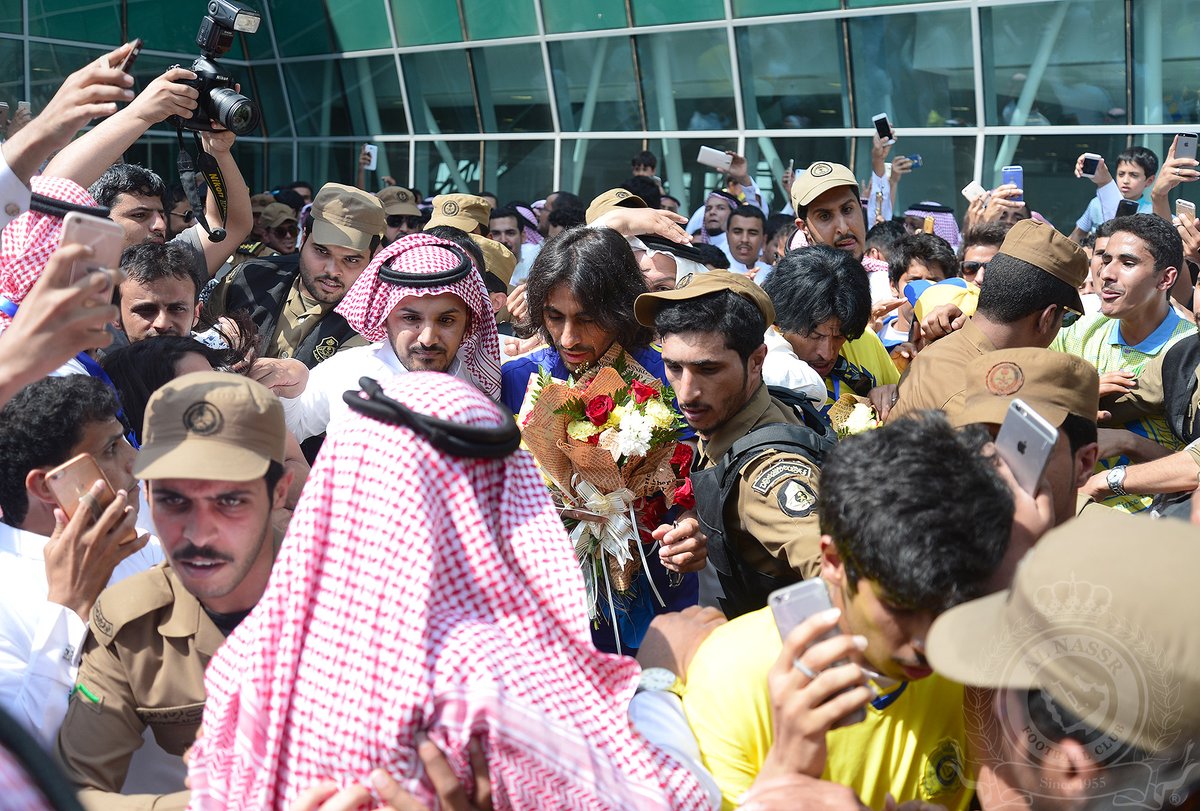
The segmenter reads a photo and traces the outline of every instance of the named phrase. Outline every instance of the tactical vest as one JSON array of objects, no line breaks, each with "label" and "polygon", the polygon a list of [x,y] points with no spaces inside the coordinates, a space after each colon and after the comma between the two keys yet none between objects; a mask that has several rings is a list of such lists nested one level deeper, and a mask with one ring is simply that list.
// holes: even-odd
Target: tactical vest
[{"label": "tactical vest", "polygon": [[[299,252],[290,255],[262,258],[247,261],[238,265],[229,277],[225,310],[231,312],[247,310],[258,328],[261,348],[265,353],[273,345],[287,300],[299,272]],[[338,313],[331,311],[323,316],[297,349],[293,357],[311,369],[318,363],[329,358],[347,341],[358,334]]]},{"label": "tactical vest", "polygon": [[[1193,414],[1191,408],[1197,385],[1197,367],[1200,363],[1200,336],[1193,335],[1181,339],[1169,348],[1163,358],[1162,369],[1163,406],[1170,429],[1181,442],[1190,443],[1200,437],[1200,410]],[[1190,518],[1192,491],[1182,493],[1160,494],[1155,497],[1151,507],[1161,515],[1186,519]]]},{"label": "tactical vest", "polygon": [[766,606],[768,594],[801,578],[769,575],[746,564],[725,534],[725,507],[730,495],[738,486],[742,469],[767,451],[785,451],[802,455],[819,468],[826,453],[836,443],[836,435],[810,400],[787,388],[771,386],[768,390],[772,397],[790,406],[803,420],[803,424],[774,423],[756,428],[737,440],[714,466],[691,474],[698,516],[703,530],[708,538],[708,563],[717,571],[722,587],[722,609],[730,619]]}]

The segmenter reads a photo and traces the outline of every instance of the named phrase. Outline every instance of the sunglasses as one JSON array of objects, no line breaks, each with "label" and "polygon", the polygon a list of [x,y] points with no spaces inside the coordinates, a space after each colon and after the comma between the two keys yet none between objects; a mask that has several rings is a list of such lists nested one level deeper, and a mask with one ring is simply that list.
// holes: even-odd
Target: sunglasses
[{"label": "sunglasses", "polygon": [[961,262],[961,269],[963,274],[975,274],[981,270],[986,270],[989,262],[967,261]]},{"label": "sunglasses", "polygon": [[423,217],[411,215],[389,215],[386,219],[387,226],[393,228],[406,227],[412,229],[418,229],[422,227],[425,221]]},{"label": "sunglasses", "polygon": [[1064,306],[1062,307],[1063,315],[1061,325],[1063,329],[1069,327],[1075,323],[1082,317],[1082,313],[1070,308]]},{"label": "sunglasses", "polygon": [[188,210],[181,213],[170,211],[166,212],[168,217],[181,217],[184,224],[191,224],[195,219],[195,215],[192,210]]},{"label": "sunglasses", "polygon": [[298,235],[299,231],[297,225],[289,225],[287,226],[278,226],[271,229],[277,236],[281,236],[294,237]]}]

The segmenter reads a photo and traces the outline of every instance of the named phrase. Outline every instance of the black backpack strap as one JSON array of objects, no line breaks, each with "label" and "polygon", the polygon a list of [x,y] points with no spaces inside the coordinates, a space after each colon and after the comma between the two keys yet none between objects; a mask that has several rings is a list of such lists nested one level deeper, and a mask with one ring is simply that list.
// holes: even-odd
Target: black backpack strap
[{"label": "black backpack strap", "polygon": [[1197,429],[1197,415],[1190,413],[1197,382],[1197,367],[1200,363],[1200,337],[1194,334],[1180,340],[1168,349],[1163,357],[1161,369],[1165,415],[1171,429],[1184,444],[1195,440],[1200,433]]}]

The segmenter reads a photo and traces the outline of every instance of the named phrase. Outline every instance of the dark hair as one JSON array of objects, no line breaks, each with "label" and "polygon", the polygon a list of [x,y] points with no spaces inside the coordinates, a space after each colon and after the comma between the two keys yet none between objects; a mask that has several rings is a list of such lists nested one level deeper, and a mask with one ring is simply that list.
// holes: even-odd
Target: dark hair
[{"label": "dark hair", "polygon": [[548,216],[548,224],[567,229],[581,226],[586,224],[586,214],[583,208],[572,206],[560,206],[552,210]]},{"label": "dark hair", "polygon": [[511,217],[515,219],[518,231],[522,231],[526,228],[536,228],[536,224],[528,220],[515,206],[515,204],[510,204],[492,209],[489,216],[489,221],[501,218]]},{"label": "dark hair", "polygon": [[273,192],[273,196],[275,201],[288,206],[297,214],[306,205],[303,196],[290,187]]},{"label": "dark hair", "polygon": [[643,275],[625,238],[609,228],[572,228],[546,241],[530,269],[526,282],[530,322],[539,328],[544,339],[553,346],[553,341],[545,325],[544,307],[551,290],[564,284],[583,309],[627,351],[648,346],[653,337],[650,329],[639,324],[634,315],[634,302],[638,295],[648,292]]},{"label": "dark hair", "polygon": [[[191,279],[194,289],[193,304],[199,301],[200,292],[207,280],[201,276],[194,260],[194,254],[179,243],[169,242],[163,244],[147,243],[131,246],[123,251],[120,265],[128,280],[144,286],[165,278]],[[114,288],[114,303],[120,303],[120,284]]]},{"label": "dark hair", "polygon": [[181,182],[175,181],[170,185],[165,187],[162,197],[164,209],[168,211],[174,208],[177,203],[187,201],[187,197]]},{"label": "dark hair", "polygon": [[964,233],[960,249],[959,258],[961,259],[967,249],[980,245],[999,248],[1010,230],[1013,224],[1004,222],[993,222],[977,226]]},{"label": "dark hair", "polygon": [[[380,247],[382,243],[383,235],[373,235],[369,247],[369,256],[373,257]],[[310,216],[305,218],[302,228],[305,242],[311,235],[313,223],[313,218]]]},{"label": "dark hair", "polygon": [[763,289],[771,298],[776,310],[776,322],[782,331],[808,335],[832,318],[838,318],[841,334],[851,340],[860,337],[866,328],[871,308],[871,293],[868,277],[862,265],[847,252],[821,244],[787,252],[763,284]]},{"label": "dark hair", "polygon": [[765,234],[766,230],[766,218],[761,209],[756,206],[743,204],[736,207],[730,214],[729,221],[734,217],[752,218],[758,220]]},{"label": "dark hair", "polygon": [[112,381],[129,425],[140,443],[142,439],[142,431],[146,404],[155,391],[178,376],[175,365],[188,353],[200,354],[215,368],[227,367],[236,354],[230,352],[213,349],[189,336],[160,335],[151,337],[110,352],[103,359],[101,365]]},{"label": "dark hair", "polygon": [[645,176],[632,176],[623,183],[621,187],[641,198],[650,209],[661,209],[662,193],[657,183]]},{"label": "dark hair", "polygon": [[1110,238],[1115,229],[1115,218],[1106,221],[1097,226],[1095,233],[1095,238]]},{"label": "dark hair", "polygon": [[315,192],[317,189],[311,182],[304,180],[295,180],[288,184],[282,188],[293,190],[302,187],[306,188],[311,192]]},{"label": "dark hair", "polygon": [[[663,194],[660,199],[664,200],[669,199],[675,201],[676,205],[682,207],[682,202],[677,198],[672,195],[668,194]],[[660,206],[661,208],[661,201]]]},{"label": "dark hair", "polygon": [[165,191],[162,179],[154,172],[139,165],[133,164],[119,163],[113,165],[90,186],[89,193],[99,206],[111,208],[120,194],[129,194],[162,198]]},{"label": "dark hair", "polygon": [[977,312],[1000,324],[1012,324],[1034,313],[1040,312],[1050,305],[1078,307],[1078,292],[1074,287],[1029,262],[1015,258],[1002,252],[995,255],[988,264],[987,272],[982,285],[977,306]]},{"label": "dark hair", "polygon": [[[818,509],[821,533],[830,535],[843,562],[852,593],[861,578],[875,582],[885,600],[898,608],[939,612],[980,595],[1007,551],[1014,507],[1012,495],[990,460],[980,455],[940,412],[921,412],[889,422],[884,427],[842,439],[826,456],[822,467]],[[938,470],[943,480],[956,482],[953,496],[929,485],[929,470]]]},{"label": "dark hair", "polygon": [[554,209],[565,207],[571,207],[578,208],[582,210],[586,209],[586,204],[579,196],[571,192],[563,190],[553,192],[547,196],[547,200],[551,195],[556,197]]},{"label": "dark hair", "polygon": [[866,233],[865,249],[875,248],[883,255],[885,260],[890,262],[895,245],[908,234],[902,221],[888,220],[876,224]]},{"label": "dark hair", "polygon": [[286,470],[283,464],[273,459],[268,462],[268,467],[263,477],[266,483],[268,498],[272,496],[274,488],[282,478]]},{"label": "dark hair", "polygon": [[116,418],[118,404],[111,390],[97,379],[84,375],[43,378],[23,388],[0,410],[0,507],[5,524],[20,527],[28,515],[28,498],[25,481],[30,470],[54,467],[69,460],[88,425]]},{"label": "dark hair", "polygon": [[692,247],[702,255],[701,263],[719,269],[730,269],[730,258],[717,246],[707,243],[694,243]]},{"label": "dark hair", "polygon": [[765,221],[764,231],[766,241],[769,242],[775,238],[781,231],[784,231],[794,226],[794,217],[790,215],[776,212],[767,217]]},{"label": "dark hair", "polygon": [[1176,228],[1169,222],[1153,214],[1136,214],[1129,216],[1116,218],[1112,221],[1112,233],[1129,233],[1141,239],[1154,259],[1154,269],[1157,274],[1170,266],[1183,271],[1183,247],[1182,240]]},{"label": "dark hair", "polygon": [[631,163],[632,167],[647,166],[653,169],[657,167],[657,160],[654,154],[647,150],[642,150],[633,156]]},{"label": "dark hair", "polygon": [[897,242],[889,258],[889,281],[896,286],[913,260],[918,260],[927,265],[936,264],[942,268],[945,278],[956,277],[960,275],[958,258],[949,243],[938,235],[921,232],[906,236]]},{"label": "dark hair", "polygon": [[726,348],[734,350],[745,364],[752,353],[764,344],[764,335],[767,325],[762,313],[754,303],[730,290],[723,290],[691,299],[665,302],[658,311],[655,318],[657,329],[661,339],[673,334],[702,333],[718,333],[723,336]]},{"label": "dark hair", "polygon": [[1130,146],[1118,154],[1115,164],[1118,168],[1121,163],[1133,163],[1143,170],[1147,178],[1156,174],[1159,167],[1159,160],[1156,154],[1150,149],[1140,146]]},{"label": "dark hair", "polygon": [[1076,454],[1080,448],[1098,441],[1098,431],[1095,419],[1087,419],[1077,414],[1068,414],[1060,427],[1068,441],[1070,451],[1072,455]]}]

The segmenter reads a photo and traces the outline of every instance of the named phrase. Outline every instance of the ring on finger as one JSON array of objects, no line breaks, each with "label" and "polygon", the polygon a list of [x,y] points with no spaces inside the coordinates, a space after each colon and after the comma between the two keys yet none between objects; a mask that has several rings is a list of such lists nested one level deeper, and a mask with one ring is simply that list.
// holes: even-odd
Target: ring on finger
[{"label": "ring on finger", "polygon": [[810,680],[817,678],[817,673],[803,663],[799,657],[798,657],[793,660],[793,668],[806,676]]}]

